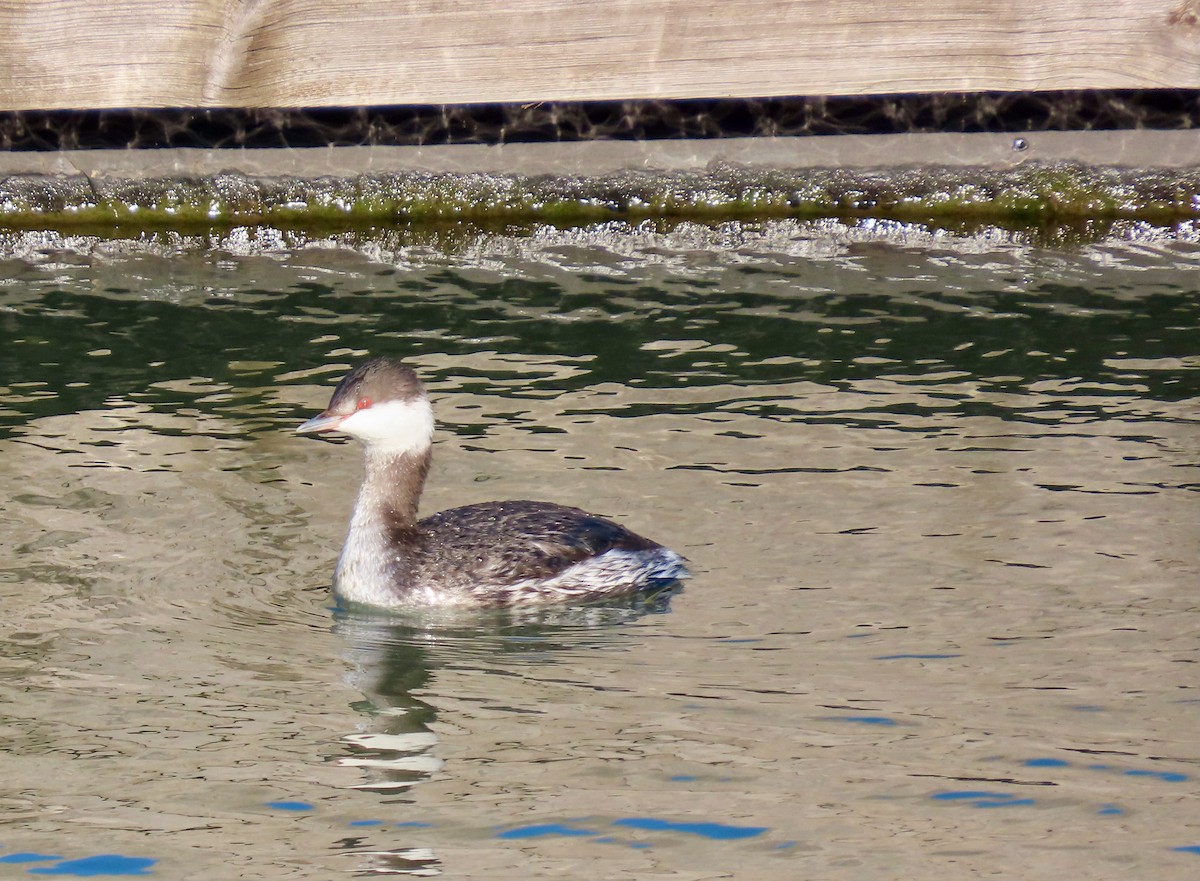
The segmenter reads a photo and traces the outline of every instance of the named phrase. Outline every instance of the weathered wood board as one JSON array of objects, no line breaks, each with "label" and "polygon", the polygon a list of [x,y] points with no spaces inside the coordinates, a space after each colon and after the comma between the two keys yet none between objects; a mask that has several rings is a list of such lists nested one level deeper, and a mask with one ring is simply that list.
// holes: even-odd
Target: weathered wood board
[{"label": "weathered wood board", "polygon": [[308,107],[364,105],[883,94],[909,92],[1200,87],[1200,0],[1030,0],[1018,3],[971,0],[535,0],[0,0],[0,110],[135,107]]}]

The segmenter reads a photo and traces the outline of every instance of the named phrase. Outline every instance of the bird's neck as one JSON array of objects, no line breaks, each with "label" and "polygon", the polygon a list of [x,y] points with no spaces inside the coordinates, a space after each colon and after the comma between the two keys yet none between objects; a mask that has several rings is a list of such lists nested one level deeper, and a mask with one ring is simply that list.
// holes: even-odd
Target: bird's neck
[{"label": "bird's neck", "polygon": [[351,532],[357,527],[390,532],[412,529],[416,525],[419,502],[430,466],[431,452],[429,446],[419,449],[405,449],[398,451],[370,447],[366,449],[364,478],[351,521]]},{"label": "bird's neck", "polygon": [[386,604],[394,599],[395,584],[407,581],[407,570],[411,563],[405,550],[419,544],[417,525],[418,504],[430,463],[430,450],[427,446],[419,450],[387,451],[367,447],[365,474],[335,574],[334,585],[339,594],[350,601],[380,604]]}]

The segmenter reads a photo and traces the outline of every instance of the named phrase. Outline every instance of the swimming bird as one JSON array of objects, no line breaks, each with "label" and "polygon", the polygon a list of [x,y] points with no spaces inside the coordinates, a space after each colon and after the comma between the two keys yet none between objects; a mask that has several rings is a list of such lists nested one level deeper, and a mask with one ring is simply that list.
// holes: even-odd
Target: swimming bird
[{"label": "swimming bird", "polygon": [[421,606],[504,606],[536,602],[597,600],[664,586],[688,575],[684,559],[679,554],[608,519],[576,508],[548,502],[522,500],[486,502],[457,507],[418,520],[418,505],[430,467],[434,417],[429,398],[416,372],[397,358],[375,357],[350,372],[337,384],[327,408],[295,429],[297,433],[343,432],[364,444],[365,473],[334,575],[334,591],[346,601],[388,607]]}]

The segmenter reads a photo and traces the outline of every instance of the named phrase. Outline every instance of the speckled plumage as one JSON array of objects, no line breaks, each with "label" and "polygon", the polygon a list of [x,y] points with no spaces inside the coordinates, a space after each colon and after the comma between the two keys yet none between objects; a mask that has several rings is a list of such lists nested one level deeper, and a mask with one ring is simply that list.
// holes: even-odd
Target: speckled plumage
[{"label": "speckled plumage", "polygon": [[338,386],[326,411],[302,425],[297,431],[344,431],[366,443],[366,472],[335,575],[334,589],[348,601],[385,606],[426,605],[493,606],[557,600],[589,600],[629,593],[686,576],[685,562],[678,554],[607,519],[574,508],[547,502],[501,501],[457,507],[417,521],[417,507],[430,462],[432,415],[423,387],[412,370],[394,359],[375,358],[350,373]]}]

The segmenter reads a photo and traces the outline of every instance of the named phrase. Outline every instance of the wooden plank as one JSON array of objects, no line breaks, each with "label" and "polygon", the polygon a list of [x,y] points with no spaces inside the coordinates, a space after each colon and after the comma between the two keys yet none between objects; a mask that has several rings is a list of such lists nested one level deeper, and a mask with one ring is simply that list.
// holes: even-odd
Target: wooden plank
[{"label": "wooden plank", "polygon": [[362,105],[883,94],[909,92],[1153,88],[1200,88],[1200,0],[1064,0],[1007,4],[978,0],[623,0],[241,0],[0,0],[0,109],[147,107],[306,107]]}]

